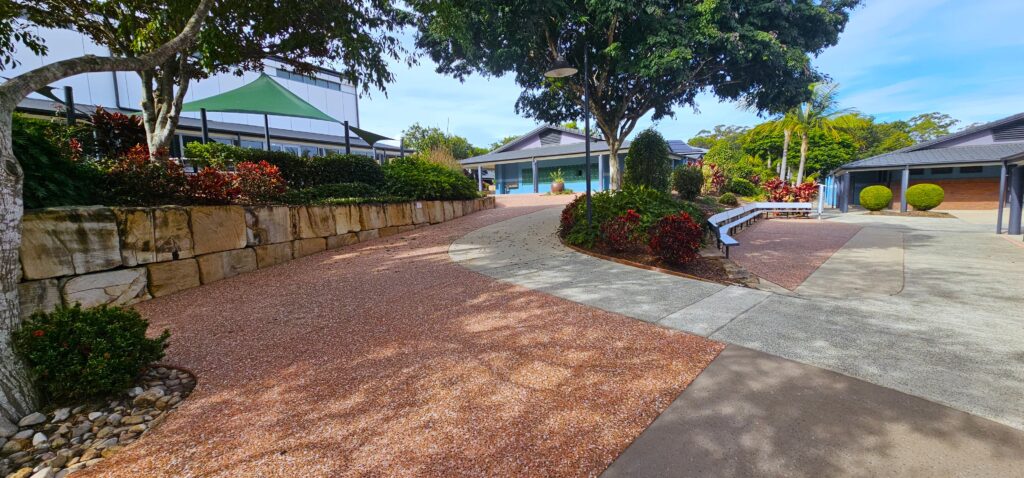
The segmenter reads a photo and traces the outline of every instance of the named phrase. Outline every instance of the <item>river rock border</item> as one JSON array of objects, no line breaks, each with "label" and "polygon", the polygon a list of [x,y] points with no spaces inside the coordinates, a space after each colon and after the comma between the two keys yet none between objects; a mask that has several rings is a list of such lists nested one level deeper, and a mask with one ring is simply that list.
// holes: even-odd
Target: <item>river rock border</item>
[{"label": "river rock border", "polygon": [[105,305],[128,305],[331,249],[401,233],[420,227],[440,223],[496,206],[492,196],[471,200],[325,206],[217,206],[132,208],[88,207],[51,208],[26,212],[24,217],[21,256],[22,281],[19,285],[22,315],[27,316],[36,311],[49,311],[60,305],[79,303],[86,307]]},{"label": "river rock border", "polygon": [[163,366],[156,366],[147,370],[134,387],[118,398],[105,403],[83,405],[73,408],[61,408],[47,414],[36,412],[21,418],[18,424],[13,424],[0,417],[0,475],[9,478],[61,478],[78,470],[95,465],[146,434],[149,430],[163,422],[167,413],[179,406],[190,394],[197,383],[194,375],[182,369]]}]

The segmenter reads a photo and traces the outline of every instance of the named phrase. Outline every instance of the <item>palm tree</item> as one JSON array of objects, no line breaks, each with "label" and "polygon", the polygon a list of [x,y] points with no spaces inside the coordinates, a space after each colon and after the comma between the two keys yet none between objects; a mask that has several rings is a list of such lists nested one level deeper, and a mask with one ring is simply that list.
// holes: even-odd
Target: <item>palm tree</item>
[{"label": "palm tree", "polygon": [[[834,136],[838,134],[834,122],[837,117],[850,113],[853,109],[839,109],[837,95],[838,84],[815,84],[811,86],[812,92],[812,98],[786,114],[791,119],[783,122],[791,125],[793,133],[799,134],[801,139],[800,160],[797,176],[796,184],[802,183],[804,175],[806,160],[809,147],[809,133],[813,130],[820,130],[830,135]],[[784,155],[787,148],[784,143]]]},{"label": "palm tree", "polygon": [[792,138],[793,132],[798,128],[798,123],[795,109],[786,113],[774,122],[776,130],[781,130],[784,136],[782,154],[779,166],[779,178],[785,182],[789,174],[788,157],[788,153]]}]

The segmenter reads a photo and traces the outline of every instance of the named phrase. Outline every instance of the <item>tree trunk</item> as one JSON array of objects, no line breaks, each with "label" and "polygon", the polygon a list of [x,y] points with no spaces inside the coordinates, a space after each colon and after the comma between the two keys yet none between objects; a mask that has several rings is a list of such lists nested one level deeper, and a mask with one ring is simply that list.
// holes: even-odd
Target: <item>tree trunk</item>
[{"label": "tree trunk", "polygon": [[0,108],[0,162],[3,166],[0,170],[0,290],[2,294],[0,298],[0,415],[14,422],[35,410],[37,398],[25,366],[12,349],[11,334],[21,324],[18,294],[18,284],[20,276],[19,250],[21,242],[21,221],[23,213],[22,189],[23,172],[14,155],[12,140],[12,110]]},{"label": "tree trunk", "polygon": [[188,54],[180,54],[163,63],[160,67],[137,72],[143,84],[142,113],[149,151],[154,155],[162,149],[170,149],[179,120],[182,105],[189,86],[189,78],[185,64]]},{"label": "tree trunk", "polygon": [[787,127],[784,131],[784,139],[782,155],[780,166],[780,178],[783,182],[787,180],[788,172],[788,152],[791,141],[792,134],[792,130]]},{"label": "tree trunk", "polygon": [[609,149],[609,162],[610,190],[618,190],[622,183],[622,173],[619,162],[618,156],[618,152],[620,148],[621,140],[608,140],[607,142]]},{"label": "tree trunk", "polygon": [[801,134],[801,143],[799,169],[798,168],[797,180],[795,184],[801,184],[803,181],[805,166],[809,145],[809,139],[806,132]]}]

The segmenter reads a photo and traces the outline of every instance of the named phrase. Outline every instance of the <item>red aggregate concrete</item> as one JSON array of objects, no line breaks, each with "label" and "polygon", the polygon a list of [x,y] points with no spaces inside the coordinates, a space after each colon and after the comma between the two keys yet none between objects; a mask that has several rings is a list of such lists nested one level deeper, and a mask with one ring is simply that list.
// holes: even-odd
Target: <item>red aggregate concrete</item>
[{"label": "red aggregate concrete", "polygon": [[843,247],[862,227],[857,225],[809,219],[771,219],[761,221],[735,235],[740,242],[740,246],[731,248],[730,257],[753,274],[793,291],[837,251]]},{"label": "red aggregate concrete", "polygon": [[469,271],[448,260],[449,243],[473,229],[539,209],[542,204],[565,203],[572,197],[525,197],[502,201],[503,207],[404,234],[322,253],[136,305],[152,325],[151,333],[167,327],[173,333],[166,361],[195,371],[199,383],[191,397],[148,435],[76,477],[169,477],[258,476],[263,477],[410,476],[592,476],[600,473],[718,354],[724,345],[496,281]]}]

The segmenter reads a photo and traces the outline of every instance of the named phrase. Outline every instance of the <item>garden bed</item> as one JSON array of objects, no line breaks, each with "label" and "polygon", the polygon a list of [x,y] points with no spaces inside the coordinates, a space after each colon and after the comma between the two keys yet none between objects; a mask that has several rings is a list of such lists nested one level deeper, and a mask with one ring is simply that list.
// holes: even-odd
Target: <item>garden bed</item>
[{"label": "garden bed", "polygon": [[0,422],[0,476],[26,477],[31,476],[64,476],[75,471],[95,465],[146,434],[165,420],[168,413],[178,407],[192,392],[196,384],[195,376],[185,369],[157,365],[148,369],[138,380],[135,387],[110,400],[57,409],[45,414],[37,412],[22,418],[17,425]]},{"label": "garden bed", "polygon": [[910,211],[904,212],[881,210],[883,211],[869,211],[868,215],[895,216],[923,217],[936,218],[954,218],[956,217],[946,212],[928,211]]},{"label": "garden bed", "polygon": [[649,253],[634,251],[615,251],[605,248],[600,248],[593,250],[567,245],[575,251],[601,259],[657,272],[665,273],[691,279],[724,284],[747,285],[742,276],[734,272],[723,262],[725,258],[701,256],[695,260],[683,265],[672,264],[664,261]]}]

